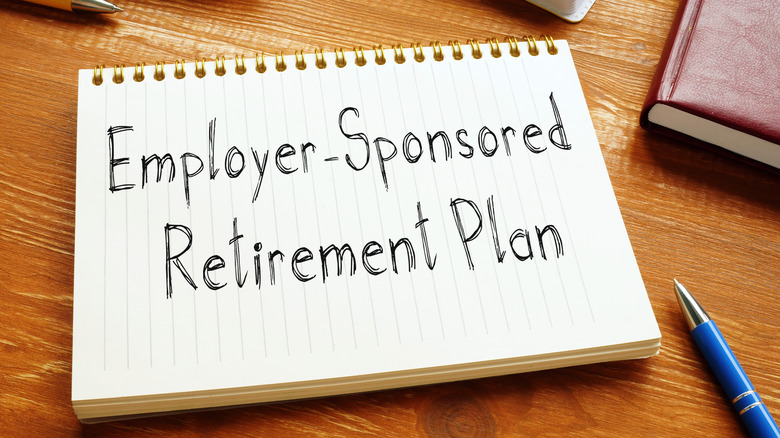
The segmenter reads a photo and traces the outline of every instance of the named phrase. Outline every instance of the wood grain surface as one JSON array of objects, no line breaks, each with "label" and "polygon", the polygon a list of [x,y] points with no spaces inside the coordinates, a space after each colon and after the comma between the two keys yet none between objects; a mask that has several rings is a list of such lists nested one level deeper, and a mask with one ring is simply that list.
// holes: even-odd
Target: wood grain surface
[{"label": "wood grain surface", "polygon": [[[100,436],[390,436],[472,437],[513,436],[739,436],[746,433],[689,336],[673,295],[672,277],[680,279],[713,315],[776,419],[780,415],[780,176],[704,151],[646,133],[638,127],[639,113],[677,6],[677,0],[598,0],[582,22],[574,25],[522,1],[406,0],[395,1],[281,0],[115,0],[127,12],[106,16],[72,13],[12,0],[0,3],[0,301],[0,435],[46,437],[79,435]],[[72,321],[77,70],[101,63],[108,66],[225,55],[305,51],[385,44],[458,40],[546,33],[569,42],[614,188],[663,337],[661,354],[652,358],[381,392],[81,426],[70,404]]]}]

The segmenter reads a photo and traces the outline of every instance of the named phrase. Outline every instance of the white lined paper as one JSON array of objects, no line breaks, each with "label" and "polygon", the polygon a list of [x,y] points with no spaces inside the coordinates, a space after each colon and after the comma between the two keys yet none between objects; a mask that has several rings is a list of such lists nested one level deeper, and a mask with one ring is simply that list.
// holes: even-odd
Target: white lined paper
[{"label": "white lined paper", "polygon": [[[635,308],[652,319],[565,42],[557,55],[511,57],[504,43],[501,58],[493,58],[485,45],[482,59],[451,60],[435,61],[432,47],[421,48],[426,61],[416,62],[412,49],[404,49],[406,63],[380,65],[357,66],[355,53],[345,53],[346,67],[336,67],[336,53],[323,54],[327,68],[317,69],[314,54],[303,55],[307,69],[296,70],[293,56],[286,59],[287,70],[257,73],[250,61],[244,74],[235,73],[235,61],[225,61],[225,76],[214,75],[215,62],[205,63],[206,77],[197,78],[195,64],[165,66],[166,80],[153,81],[154,67],[146,67],[146,80],[139,83],[86,85],[87,72],[81,74],[78,163],[74,332],[74,399],[102,390],[82,379],[100,354],[102,378],[128,372],[137,380],[156,371],[158,391],[201,390],[386,373],[596,347],[628,337],[645,338],[651,323],[617,334],[626,324],[611,310]],[[108,193],[107,128],[127,124],[134,130],[116,134],[116,157],[128,157],[128,163],[113,164],[117,180],[138,184],[130,190]],[[175,169],[172,183],[166,166],[158,183],[155,163],[149,167],[149,181],[141,188],[141,158],[168,153]],[[546,132],[556,123],[549,98],[553,94],[572,148],[566,151],[553,145]],[[481,213],[481,233],[464,246],[455,222],[462,218],[466,234],[474,232],[476,216],[469,203]],[[558,230],[564,253],[557,257],[551,232],[540,243],[536,232],[550,224]],[[518,261],[513,251],[525,252],[525,236],[508,243],[514,230],[527,231],[534,257]],[[545,151],[534,154],[524,143],[523,130],[533,123],[543,132],[529,141]],[[446,157],[441,138],[430,149],[428,137],[441,130],[449,139],[452,157]],[[81,111],[99,101],[106,119],[81,117]],[[190,203],[187,207],[184,188],[184,163],[188,163]],[[395,156],[381,166],[378,155],[395,148]],[[166,262],[166,223],[170,249],[178,264]],[[119,395],[130,390],[119,383],[105,388]],[[170,270],[173,295],[166,297],[166,268]],[[423,243],[422,226],[434,268],[428,266]],[[406,241],[414,253],[414,267],[407,266]],[[419,139],[403,151],[407,134]],[[141,384],[136,391],[153,391],[151,382]],[[392,242],[399,244],[394,272]],[[175,79],[174,69],[183,68],[185,78]],[[260,189],[258,161],[265,166]],[[242,377],[239,368],[260,370]],[[333,247],[324,265],[320,254]],[[410,163],[403,152],[420,157]],[[498,261],[496,243],[504,256]]]}]

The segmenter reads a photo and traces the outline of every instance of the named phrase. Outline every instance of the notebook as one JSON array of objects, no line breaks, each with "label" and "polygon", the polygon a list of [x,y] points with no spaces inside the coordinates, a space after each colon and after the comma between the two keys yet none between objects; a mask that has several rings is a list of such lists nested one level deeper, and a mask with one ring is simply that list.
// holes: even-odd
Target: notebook
[{"label": "notebook", "polygon": [[661,338],[617,205],[567,42],[546,37],[384,48],[305,52],[109,67],[79,71],[75,245],[72,404],[79,419],[88,422],[159,413],[315,397],[481,377],[604,361],[646,357],[658,353]]},{"label": "notebook", "polygon": [[646,129],[716,151],[777,172],[780,166],[780,89],[777,85],[780,80],[780,55],[777,49],[780,33],[777,24],[780,20],[780,10],[775,3],[744,0],[684,0],[680,5],[668,37],[667,42],[641,113],[640,124]]}]

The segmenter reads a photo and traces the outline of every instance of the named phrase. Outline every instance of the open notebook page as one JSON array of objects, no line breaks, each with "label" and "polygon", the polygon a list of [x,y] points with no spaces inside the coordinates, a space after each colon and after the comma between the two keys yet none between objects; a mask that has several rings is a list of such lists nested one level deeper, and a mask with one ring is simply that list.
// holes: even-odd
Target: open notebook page
[{"label": "open notebook page", "polygon": [[[405,49],[405,63],[397,64],[389,54],[387,64],[356,66],[354,53],[346,53],[347,66],[338,69],[334,53],[325,53],[326,69],[315,68],[314,55],[306,55],[307,69],[298,70],[289,56],[286,70],[254,71],[254,59],[244,74],[235,74],[236,61],[226,61],[226,75],[214,75],[215,63],[205,63],[206,76],[197,78],[195,64],[166,65],[164,81],[153,80],[155,66],[146,67],[144,80],[93,84],[93,70],[81,71],[79,93],[73,379],[73,405],[111,399],[131,406],[113,408],[112,415],[173,407],[132,406],[146,398],[182,398],[174,409],[209,406],[210,401],[185,401],[210,392],[230,395],[230,403],[263,401],[438,381],[600,360],[613,350],[618,357],[653,354],[660,337],[615,199],[566,41],[555,41],[559,53],[530,56],[525,46],[517,58],[501,43],[502,56],[494,58],[485,44],[479,60],[464,48],[464,59],[435,61],[432,48],[423,48],[424,62],[415,62],[413,49]],[[176,79],[173,71],[183,68],[185,77]],[[266,392],[262,397],[235,394]]]}]

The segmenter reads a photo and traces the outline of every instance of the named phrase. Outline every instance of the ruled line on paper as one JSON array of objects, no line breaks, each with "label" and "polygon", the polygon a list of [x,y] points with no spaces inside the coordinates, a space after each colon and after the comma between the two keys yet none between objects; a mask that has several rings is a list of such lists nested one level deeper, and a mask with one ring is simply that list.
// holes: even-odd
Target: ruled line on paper
[{"label": "ruled line on paper", "polygon": [[[130,328],[129,281],[126,281],[124,286],[125,300],[125,332],[126,354],[126,369],[130,369]],[[127,231],[130,222],[129,217],[128,199],[126,196],[125,201],[125,269],[128,269],[130,257],[129,256],[129,237]],[[123,87],[124,95],[124,116],[123,123],[126,127],[128,124],[127,116],[128,110],[127,87]],[[125,137],[124,141],[125,145],[125,151],[127,148],[127,142]],[[128,172],[125,168],[125,174]],[[126,279],[128,274],[126,270]]]},{"label": "ruled line on paper", "polygon": [[[244,324],[242,312],[241,297],[240,291],[237,288],[236,293],[236,305],[239,322],[238,326],[239,332],[239,339],[241,347],[241,359],[245,360]],[[221,82],[223,94],[223,103],[225,131],[225,138],[227,147],[231,145],[230,137],[229,120],[230,118],[227,105],[228,95],[226,87],[226,80],[222,80]],[[233,222],[234,236],[237,232],[236,213],[234,198],[233,184],[227,184],[226,188],[230,193],[229,197],[231,206],[231,217],[234,218]],[[240,93],[242,101],[245,100],[245,94],[242,86],[242,93]]]},{"label": "ruled line on paper", "polygon": [[[375,201],[374,210],[377,212],[380,235],[385,236],[386,234],[385,219],[382,214],[378,199],[376,193],[381,191],[381,187],[377,182],[377,176],[375,166],[370,166],[371,174],[373,183],[372,188],[375,195],[371,198]],[[395,323],[395,334],[397,342],[401,344],[401,333],[398,315],[396,295],[392,285],[392,281],[390,277],[385,278],[390,290],[390,300],[392,311],[393,319]],[[356,75],[358,83],[357,89],[360,90],[359,98],[361,108],[366,108],[363,92],[363,83],[361,80],[361,74],[362,70],[357,70]],[[364,114],[364,126],[367,132],[368,121],[370,118],[385,119],[384,111],[379,115],[374,115]],[[377,338],[379,335],[379,330],[377,330]]]},{"label": "ruled line on paper", "polygon": [[[326,309],[328,321],[328,325],[331,342],[331,352],[336,351],[336,340],[333,328],[332,301],[329,284],[324,284],[326,303]],[[319,84],[319,91],[321,104],[321,114],[324,119],[326,116],[325,97],[323,93],[324,89],[322,79],[323,75],[317,75],[317,80]],[[342,224],[339,212],[338,203],[334,186],[334,190],[332,194],[334,203],[336,206],[335,210],[336,220],[338,227],[339,240],[343,240],[341,228]],[[356,346],[356,340],[354,336],[354,321],[350,314],[350,319],[353,337],[354,346]],[[327,123],[324,123],[326,138],[330,140],[331,134]],[[338,157],[325,158],[325,161],[333,161],[338,159]],[[334,180],[332,167],[330,167],[331,179]],[[312,178],[312,184],[315,188],[314,180]],[[321,227],[318,232],[322,235]],[[318,226],[320,221],[318,219]]]},{"label": "ruled line on paper", "polygon": [[[414,309],[414,313],[417,323],[418,339],[423,342],[423,331],[421,318],[419,310],[417,291],[410,275],[407,282],[413,299]],[[379,103],[379,107],[383,109],[386,108],[382,94],[382,86],[378,74],[378,69],[373,69],[373,77],[377,92]],[[401,212],[403,208],[400,201],[397,190],[393,190],[395,203],[395,211],[398,212],[398,219],[399,223],[403,223]],[[389,127],[387,123],[387,115],[384,110],[382,116],[384,132],[389,132]],[[395,168],[392,166],[389,170],[395,179]],[[399,341],[401,341],[400,326],[398,332]],[[398,325],[398,316],[396,312],[396,322]]]},{"label": "ruled line on paper", "polygon": [[[375,343],[376,347],[380,345],[379,332],[377,324],[376,309],[374,303],[374,297],[373,299],[374,292],[370,281],[366,284],[368,292],[369,304],[372,314],[372,320],[374,332]],[[355,205],[359,205],[359,200],[357,197],[357,191],[355,188],[357,185],[355,181],[355,173],[351,173],[352,183],[352,189],[350,191],[354,199]],[[363,227],[362,221],[358,220],[358,228],[360,232],[361,241],[365,241],[365,231]],[[339,81],[339,88],[341,93],[342,103],[344,98],[343,93],[344,87],[342,81],[341,71],[340,70],[338,75]],[[365,129],[365,122],[363,125]]]},{"label": "ruled line on paper", "polygon": [[[310,138],[309,129],[306,111],[307,106],[305,103],[305,96],[303,92],[303,86],[302,75],[305,74],[301,71],[297,72],[299,81],[298,81],[301,92],[301,105],[304,115],[302,119],[303,121],[305,138]],[[307,322],[307,338],[310,355],[313,352],[311,330],[311,322],[308,305],[308,296],[304,289],[303,293],[305,319]],[[319,226],[318,213],[318,209],[314,207],[313,212],[317,223]],[[298,214],[296,214],[296,228],[300,231],[300,225],[298,221]],[[296,212],[298,210],[297,197],[293,196],[296,208]],[[318,236],[321,236],[318,228]],[[299,242],[300,240],[300,233],[299,235]]]},{"label": "ruled line on paper", "polygon": [[[491,264],[494,276],[497,279],[496,284],[501,310],[503,317],[505,330],[509,331],[509,321],[506,311],[506,307],[504,299],[504,292],[501,284],[500,277],[495,264]],[[495,168],[493,160],[488,160],[491,170],[491,175],[493,179],[493,189],[490,193],[498,193],[498,184],[495,179]],[[491,200],[493,196],[492,194],[486,197],[484,193],[479,189],[479,184],[475,184],[475,189],[479,199],[486,199],[488,203],[488,208],[490,212]],[[484,303],[482,299],[481,289],[480,291],[480,301],[483,306],[483,318],[485,318],[485,327],[486,333],[491,332],[488,328],[487,321],[485,314]],[[442,111],[441,104],[440,93],[437,93],[437,100],[439,103],[439,108],[443,121],[445,116]],[[478,181],[473,164],[469,162],[474,177],[474,181]],[[479,103],[476,107],[480,115],[480,120],[484,120]],[[475,90],[475,98],[478,104],[480,100],[478,98]],[[458,185],[458,179],[453,175],[456,185]],[[474,80],[472,75],[472,84],[474,84]],[[494,219],[491,223],[495,224]],[[454,93],[456,96],[460,93]],[[470,67],[469,71],[471,75]]]},{"label": "ruled line on paper", "polygon": [[[103,230],[103,271],[104,275],[103,282],[103,328],[102,332],[103,338],[103,370],[107,371],[107,314],[108,266],[108,247],[107,231],[104,225]],[[103,149],[104,153],[104,162],[108,162],[108,137],[104,137]],[[108,115],[108,99],[107,92],[104,90],[104,108],[101,114]],[[107,192],[103,189],[103,205],[107,207]],[[104,216],[103,223],[108,224],[108,209],[106,208],[103,215]],[[105,174],[104,183],[104,187],[109,187],[108,174]],[[102,124],[105,127],[107,120]]]},{"label": "ruled line on paper", "polygon": [[[554,263],[561,286],[569,317],[570,323],[574,325],[574,318],[566,289],[566,286],[562,276],[557,258],[556,258]],[[525,63],[522,63],[524,69],[528,93],[533,104],[532,107],[535,113],[537,120],[541,120],[539,112],[539,108],[532,92],[533,88],[526,68]],[[543,218],[546,222],[548,215],[545,208],[539,188],[537,183],[536,190],[537,196],[539,200]],[[534,175],[534,180],[538,181],[533,164],[529,162],[531,170]],[[554,172],[554,170],[548,154],[547,159],[550,166],[550,172]],[[560,194],[557,190],[557,185],[556,190],[557,198],[560,198]]]},{"label": "ruled line on paper", "polygon": [[[153,258],[151,253],[152,251],[151,245],[147,245],[147,273],[148,289],[147,293],[148,299],[149,342],[149,366],[154,368],[154,350],[153,346],[154,334],[152,319],[152,277],[150,274],[152,271],[151,263]],[[144,123],[145,127],[144,132],[144,149],[145,155],[149,153],[149,129],[147,128],[149,124],[148,97],[148,91],[147,82],[142,82],[142,86],[144,91]],[[151,221],[150,217],[151,213],[149,196],[147,194],[146,199],[147,208],[146,211],[147,230],[150,229],[150,225]]]}]

